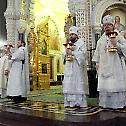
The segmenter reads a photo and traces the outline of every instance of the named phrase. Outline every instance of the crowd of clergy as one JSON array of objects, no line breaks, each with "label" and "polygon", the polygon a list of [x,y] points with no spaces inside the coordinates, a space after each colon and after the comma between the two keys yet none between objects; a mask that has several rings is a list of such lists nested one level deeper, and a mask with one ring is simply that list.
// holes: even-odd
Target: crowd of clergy
[{"label": "crowd of clergy", "polygon": [[16,45],[16,46],[11,44],[7,44],[1,47],[0,50],[0,85],[0,92],[1,98],[8,98],[17,103],[25,101],[27,98],[27,93],[29,89],[28,73],[28,68],[27,64],[28,64],[27,52],[25,46],[25,42],[20,40],[19,40]]},{"label": "crowd of clergy", "polygon": [[[95,51],[91,62],[95,62],[98,79],[98,85],[97,90],[99,93],[99,106],[103,108],[116,109],[124,109],[126,106],[126,60],[126,43],[124,27],[120,22],[120,17],[118,16],[115,17],[115,21],[114,23],[114,19],[111,15],[107,15],[105,16],[104,16],[102,21],[104,34],[103,32],[103,34],[97,42],[96,50]],[[72,26],[69,30],[69,42],[65,45],[66,47],[63,53],[63,62],[65,66],[64,73],[63,87],[64,99],[64,106],[67,108],[71,107],[78,108],[82,108],[87,107],[86,93],[88,92],[86,77],[85,69],[86,59],[86,53],[87,51],[84,45],[84,41],[79,36],[78,29],[76,26]],[[72,47],[68,46],[66,45],[72,45]]]},{"label": "crowd of clergy", "polygon": [[[98,79],[98,85],[97,90],[99,93],[99,106],[103,108],[117,109],[121,109],[126,107],[126,40],[124,36],[125,32],[121,32],[122,28],[124,31],[124,26],[118,23],[120,20],[118,16],[116,18],[117,23],[114,23],[114,18],[110,15],[104,16],[102,21],[103,25],[103,29],[104,33],[103,34],[98,41],[92,60],[92,62],[95,62]],[[88,93],[88,87],[87,62],[87,51],[84,40],[79,37],[79,32],[77,26],[72,26],[69,30],[69,41],[63,45],[65,46],[62,56],[64,67],[64,78],[62,83],[64,98],[64,108],[84,108],[88,106],[86,97]],[[28,52],[25,46],[25,42],[21,40],[17,42],[16,46],[7,44],[0,48],[0,94],[2,99],[6,97],[12,100],[17,103],[19,103],[27,100],[27,95],[30,90],[29,82],[28,57]]]}]

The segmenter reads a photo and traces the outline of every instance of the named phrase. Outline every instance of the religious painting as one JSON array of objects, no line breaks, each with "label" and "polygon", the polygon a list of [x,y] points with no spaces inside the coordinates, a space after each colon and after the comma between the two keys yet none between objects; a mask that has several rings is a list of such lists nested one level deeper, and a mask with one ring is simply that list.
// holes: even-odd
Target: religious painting
[{"label": "religious painting", "polygon": [[47,64],[42,64],[42,72],[43,74],[47,74]]},{"label": "religious painting", "polygon": [[41,51],[43,55],[47,55],[47,44],[45,39],[43,39],[42,44],[42,50]]}]

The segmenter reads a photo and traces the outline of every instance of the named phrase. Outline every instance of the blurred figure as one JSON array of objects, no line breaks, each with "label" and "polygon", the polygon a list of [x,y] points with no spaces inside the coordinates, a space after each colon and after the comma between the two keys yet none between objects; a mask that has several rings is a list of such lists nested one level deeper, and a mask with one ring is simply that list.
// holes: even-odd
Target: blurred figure
[{"label": "blurred figure", "polygon": [[5,98],[6,96],[7,83],[8,75],[8,70],[9,64],[8,59],[9,61],[9,57],[10,53],[9,55],[10,49],[6,46],[8,45],[3,45],[5,46],[1,48],[1,52],[0,65],[0,74],[1,72],[0,77],[0,92],[1,98]]}]

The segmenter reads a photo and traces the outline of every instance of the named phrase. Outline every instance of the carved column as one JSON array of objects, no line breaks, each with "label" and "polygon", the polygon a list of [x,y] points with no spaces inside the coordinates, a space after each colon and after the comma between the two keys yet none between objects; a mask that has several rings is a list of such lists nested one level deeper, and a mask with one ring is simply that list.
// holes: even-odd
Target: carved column
[{"label": "carved column", "polygon": [[7,34],[7,43],[14,43],[15,41],[15,22],[16,24],[15,19],[16,18],[15,11],[15,0],[7,0],[7,8],[4,14],[5,18],[6,18],[6,22]]},{"label": "carved column", "polygon": [[16,13],[20,13],[19,17],[16,21],[16,25],[18,34],[17,37],[18,35],[18,39],[23,40],[25,40],[25,32],[27,28],[27,20],[26,22],[27,17],[26,12],[26,0],[20,0],[16,2],[20,3],[19,4],[19,8],[16,10]]},{"label": "carved column", "polygon": [[35,1],[33,0],[31,0],[30,5],[30,17],[29,24],[30,28],[35,28],[35,22],[34,11],[34,7]]},{"label": "carved column", "polygon": [[[92,32],[91,17],[91,0],[69,0],[68,5],[68,9],[69,7],[70,13],[77,15],[76,16],[76,25],[79,29],[80,37],[83,38],[86,46],[87,50],[92,50],[93,46],[92,41]],[[90,52],[88,52],[88,64],[90,64],[91,60],[92,51]]]},{"label": "carved column", "polygon": [[85,41],[86,36],[85,32],[86,34],[86,18],[85,20],[86,16],[86,8],[85,3],[86,5],[86,0],[76,0],[72,1],[74,0],[69,0],[68,5],[69,10],[71,14],[71,15],[75,15],[76,17],[76,25],[79,29],[79,33],[80,37],[84,39]]},{"label": "carved column", "polygon": [[28,35],[30,31],[30,30],[35,28],[35,24],[34,11],[33,13],[34,9],[33,11],[34,7],[34,0],[26,0],[28,1],[24,0],[23,0],[22,4],[25,4],[21,6],[24,8],[21,10],[20,20],[18,22],[19,26],[18,29],[19,33],[24,33],[25,35],[25,41],[27,41]]}]

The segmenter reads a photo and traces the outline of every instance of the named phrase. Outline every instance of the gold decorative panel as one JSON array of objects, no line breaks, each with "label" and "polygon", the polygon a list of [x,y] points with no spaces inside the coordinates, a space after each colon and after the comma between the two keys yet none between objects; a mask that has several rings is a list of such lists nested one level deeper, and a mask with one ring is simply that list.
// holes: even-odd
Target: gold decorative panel
[{"label": "gold decorative panel", "polygon": [[40,89],[48,89],[50,86],[50,66],[49,51],[49,43],[48,28],[48,19],[47,22],[41,22],[37,27],[37,34],[38,40],[37,45],[37,49],[38,65],[38,75],[39,85]]},{"label": "gold decorative panel", "polygon": [[65,36],[68,42],[69,36],[69,29],[73,24],[73,17],[69,14],[65,19],[65,24],[64,28]]},{"label": "gold decorative panel", "polygon": [[36,34],[32,28],[28,36],[29,49],[30,65],[31,69],[30,73],[31,79],[31,86],[33,90],[40,89],[49,89],[50,85],[50,64],[49,53],[48,30],[48,22],[46,22],[42,23],[44,22],[40,23],[37,27]]},{"label": "gold decorative panel", "polygon": [[38,72],[37,74],[38,70],[38,65],[37,50],[37,37],[34,31],[34,27],[33,29],[32,27],[28,35],[28,40],[29,52],[29,56],[30,70],[30,81],[31,89],[34,90],[38,88]]}]

